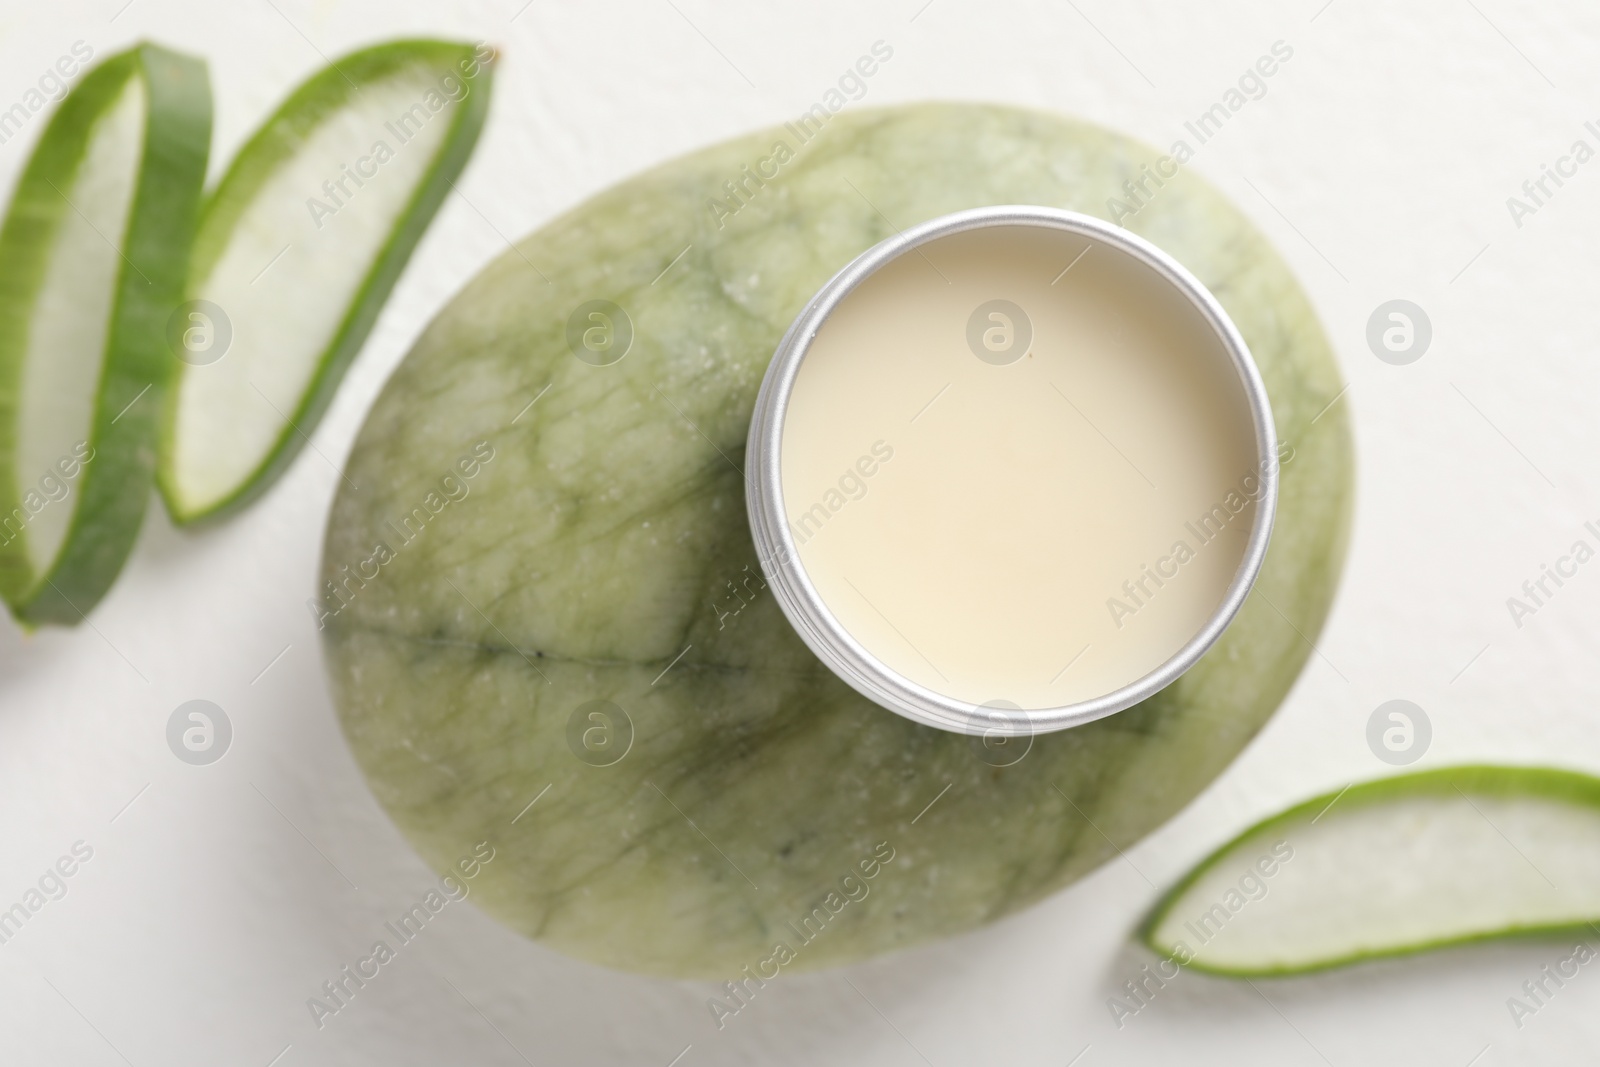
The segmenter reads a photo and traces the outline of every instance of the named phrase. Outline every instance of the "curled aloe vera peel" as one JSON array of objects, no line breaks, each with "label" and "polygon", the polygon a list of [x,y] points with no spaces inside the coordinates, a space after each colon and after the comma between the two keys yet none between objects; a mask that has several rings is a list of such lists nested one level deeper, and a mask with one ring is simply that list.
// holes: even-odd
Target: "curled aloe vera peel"
[{"label": "curled aloe vera peel", "polygon": [[242,148],[206,205],[196,243],[186,305],[174,317],[172,340],[182,363],[161,439],[160,487],[173,519],[182,525],[235,510],[264,492],[304,447],[412,253],[472,153],[487,113],[493,54],[488,47],[432,40],[391,42],[340,58],[299,87]]},{"label": "curled aloe vera peel", "polygon": [[22,623],[77,623],[109,589],[138,536],[155,466],[156,428],[176,361],[166,346],[165,325],[171,310],[181,302],[209,147],[212,102],[204,63],[147,43],[110,58],[83,77],[53,115],[21,176],[0,232],[0,593]]}]

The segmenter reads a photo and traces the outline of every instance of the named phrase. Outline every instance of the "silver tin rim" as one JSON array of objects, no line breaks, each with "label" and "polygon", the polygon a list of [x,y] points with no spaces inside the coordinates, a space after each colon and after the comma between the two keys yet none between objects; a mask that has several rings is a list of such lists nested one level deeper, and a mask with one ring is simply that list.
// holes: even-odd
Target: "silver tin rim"
[{"label": "silver tin rim", "polygon": [[[1146,240],[1093,216],[1041,206],[1005,205],[963,211],[928,220],[875,245],[835,274],[807,304],[780,341],[757,396],[747,443],[746,507],[760,565],[784,614],[810,649],[848,684],[875,703],[922,724],[960,733],[990,737],[1025,736],[1077,726],[1119,712],[1159,692],[1194,665],[1217,641],[1243,605],[1262,567],[1270,540],[1278,496],[1277,438],[1268,394],[1243,338],[1214,296],[1176,260]],[[1209,324],[1231,359],[1252,414],[1262,491],[1243,559],[1220,605],[1204,627],[1166,662],[1130,684],[1093,699],[1049,709],[1019,710],[970,703],[930,690],[895,672],[858,643],[834,617],[805,572],[789,529],[782,491],[781,448],[787,406],[801,365],[817,333],[840,302],[880,267],[924,244],[962,231],[1001,226],[1031,226],[1060,230],[1108,245],[1152,268],[1192,302]]]}]

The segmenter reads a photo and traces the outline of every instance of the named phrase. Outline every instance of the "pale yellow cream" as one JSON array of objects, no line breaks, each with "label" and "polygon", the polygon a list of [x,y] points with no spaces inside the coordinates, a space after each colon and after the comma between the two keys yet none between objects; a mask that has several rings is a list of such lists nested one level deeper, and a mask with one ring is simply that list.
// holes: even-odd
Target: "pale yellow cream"
[{"label": "pale yellow cream", "polygon": [[1108,245],[1040,227],[1003,227],[943,237],[891,262],[846,297],[818,334],[797,375],[782,431],[782,496],[802,566],[833,614],[865,648],[903,676],[941,694],[977,704],[999,700],[1033,711],[1102,696],[1141,678],[1175,654],[1214,615],[1242,561],[1260,493],[1260,473],[1246,393],[1222,345],[1197,309],[1155,271]]}]

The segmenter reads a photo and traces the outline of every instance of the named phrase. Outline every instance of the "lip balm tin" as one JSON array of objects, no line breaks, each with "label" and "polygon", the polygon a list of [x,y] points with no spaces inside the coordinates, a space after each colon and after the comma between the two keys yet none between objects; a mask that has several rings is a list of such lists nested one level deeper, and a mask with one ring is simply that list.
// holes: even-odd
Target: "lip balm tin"
[{"label": "lip balm tin", "polygon": [[[984,737],[1023,737],[1077,726],[1116,713],[1159,692],[1195,664],[1218,639],[1240,609],[1260,571],[1268,547],[1278,494],[1277,439],[1267,392],[1245,342],[1217,300],[1176,260],[1144,239],[1095,217],[1053,208],[1017,205],[980,208],[935,218],[892,236],[858,256],[829,280],[806,305],[780,341],[758,393],[747,443],[746,494],[749,521],[760,564],[783,612],[807,646],[844,681],[875,703],[916,722],[946,730]],[[1076,235],[1147,266],[1197,309],[1232,364],[1251,416],[1262,489],[1241,562],[1214,613],[1191,639],[1157,668],[1108,693],[1076,703],[1036,710],[967,702],[927,688],[894,671],[856,640],[841,624],[818,593],[801,561],[784,501],[781,458],[785,418],[797,376],[820,329],[843,300],[884,265],[948,235],[993,227],[1040,227]]]}]

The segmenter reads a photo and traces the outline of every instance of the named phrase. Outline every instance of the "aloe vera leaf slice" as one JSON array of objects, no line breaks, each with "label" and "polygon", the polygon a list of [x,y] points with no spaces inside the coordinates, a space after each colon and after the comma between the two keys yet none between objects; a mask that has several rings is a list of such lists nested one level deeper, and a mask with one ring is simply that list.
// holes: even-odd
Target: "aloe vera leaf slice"
[{"label": "aloe vera leaf slice", "polygon": [[154,472],[157,427],[174,363],[164,341],[164,321],[182,293],[202,193],[211,129],[211,96],[205,63],[148,43],[109,58],[82,78],[53,115],[20,178],[0,233],[0,594],[23,624],[78,622],[110,587],[137,539]]},{"label": "aloe vera leaf slice", "polygon": [[162,435],[159,482],[169,513],[180,525],[223,514],[254,500],[282,473],[307,441],[431,219],[471,155],[487,112],[493,54],[487,48],[436,40],[406,40],[376,46],[339,59],[298,87],[239,152],[204,208],[194,254],[186,313],[193,322],[176,347],[181,363]]},{"label": "aloe vera leaf slice", "polygon": [[1537,767],[1463,766],[1368,782],[1302,803],[1251,828],[1207,857],[1156,905],[1138,933],[1148,947],[1203,971],[1236,976],[1287,975],[1469,942],[1515,936],[1598,933],[1600,918],[1600,779],[1569,771]]}]

